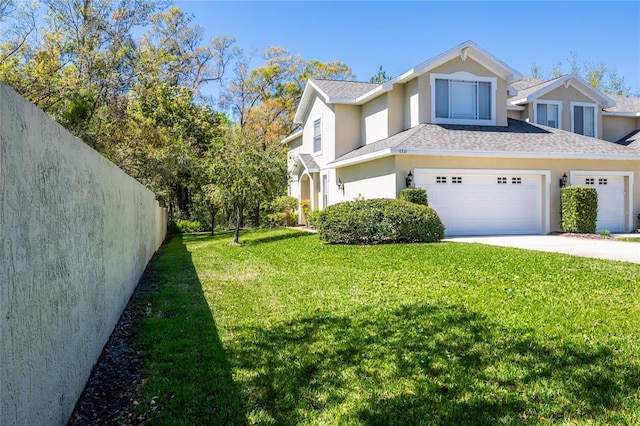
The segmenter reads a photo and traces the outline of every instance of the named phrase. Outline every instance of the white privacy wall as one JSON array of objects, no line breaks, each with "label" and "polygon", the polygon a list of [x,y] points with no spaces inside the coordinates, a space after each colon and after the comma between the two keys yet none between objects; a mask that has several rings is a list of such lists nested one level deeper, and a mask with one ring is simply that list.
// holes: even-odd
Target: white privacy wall
[{"label": "white privacy wall", "polygon": [[66,423],[93,367],[130,297],[150,258],[162,241],[166,227],[166,210],[158,207],[154,194],[64,129],[7,86],[0,84],[0,425],[60,425]]}]

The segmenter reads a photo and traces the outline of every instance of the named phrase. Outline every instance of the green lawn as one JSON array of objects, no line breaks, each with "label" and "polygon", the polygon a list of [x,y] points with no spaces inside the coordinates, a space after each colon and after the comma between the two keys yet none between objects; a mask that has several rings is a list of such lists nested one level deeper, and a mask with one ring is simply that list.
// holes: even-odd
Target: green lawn
[{"label": "green lawn", "polygon": [[146,367],[141,410],[151,410],[150,424],[357,424],[374,425],[413,424],[640,424],[640,265],[473,244],[451,243],[365,246],[322,246],[315,234],[281,229],[242,233],[245,246],[228,246],[233,234],[196,234],[173,238],[155,267],[161,288],[151,300],[137,330]]}]

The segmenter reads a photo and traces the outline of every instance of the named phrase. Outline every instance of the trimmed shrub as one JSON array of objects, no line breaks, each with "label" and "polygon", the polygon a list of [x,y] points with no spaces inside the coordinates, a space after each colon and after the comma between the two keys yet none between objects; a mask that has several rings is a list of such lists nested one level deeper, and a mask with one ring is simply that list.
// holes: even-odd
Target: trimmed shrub
[{"label": "trimmed shrub", "polygon": [[320,213],[321,211],[317,209],[315,209],[307,212],[307,219],[308,225],[312,227],[317,228],[320,217]]},{"label": "trimmed shrub", "polygon": [[267,215],[267,219],[270,225],[273,220],[273,225],[278,226],[296,226],[298,223],[298,213],[294,211],[286,211],[284,212],[280,212],[274,213]]},{"label": "trimmed shrub", "polygon": [[565,187],[561,191],[561,227],[565,232],[580,233],[595,233],[598,208],[598,199],[596,189],[592,187],[578,186]]},{"label": "trimmed shrub", "polygon": [[317,226],[319,237],[327,243],[366,244],[397,242],[433,242],[441,240],[444,236],[444,227],[437,214],[432,208],[403,200],[385,199],[369,199],[364,200],[344,202],[329,206],[320,212]]},{"label": "trimmed shrub", "polygon": [[425,189],[419,188],[408,188],[401,190],[398,198],[417,204],[428,206],[428,202],[427,193]]}]

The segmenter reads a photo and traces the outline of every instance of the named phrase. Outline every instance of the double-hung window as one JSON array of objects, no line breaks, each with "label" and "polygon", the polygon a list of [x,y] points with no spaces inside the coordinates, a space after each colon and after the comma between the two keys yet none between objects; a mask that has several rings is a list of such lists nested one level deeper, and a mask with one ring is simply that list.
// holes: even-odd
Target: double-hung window
[{"label": "double-hung window", "polygon": [[322,136],[321,119],[316,119],[313,124],[313,153],[318,153],[322,151]]},{"label": "double-hung window", "polygon": [[596,138],[597,131],[596,104],[573,102],[571,103],[572,123],[572,131],[579,134]]},{"label": "double-hung window", "polygon": [[481,77],[465,72],[459,72],[452,74],[431,74],[432,100],[432,122],[446,124],[466,124],[495,125],[496,105],[495,95],[497,80],[491,77]]},{"label": "double-hung window", "polygon": [[550,102],[536,102],[535,107],[535,122],[542,125],[558,129],[561,127],[560,121],[561,113],[561,102],[548,101]]}]

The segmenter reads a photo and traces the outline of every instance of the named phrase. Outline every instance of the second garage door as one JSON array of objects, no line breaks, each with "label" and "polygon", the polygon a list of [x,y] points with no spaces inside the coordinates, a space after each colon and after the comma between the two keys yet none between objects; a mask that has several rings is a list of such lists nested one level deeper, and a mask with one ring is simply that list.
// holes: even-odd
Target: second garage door
[{"label": "second garage door", "polygon": [[581,175],[576,177],[575,184],[595,187],[598,195],[598,212],[596,226],[598,231],[607,230],[611,232],[624,232],[625,222],[625,185],[623,176],[607,175]]},{"label": "second garage door", "polygon": [[446,173],[422,173],[416,170],[416,187],[421,187],[427,190],[429,205],[436,210],[446,228],[446,236],[463,235],[542,234],[542,180],[540,175],[525,175],[514,173],[464,173],[460,172]]}]

